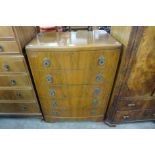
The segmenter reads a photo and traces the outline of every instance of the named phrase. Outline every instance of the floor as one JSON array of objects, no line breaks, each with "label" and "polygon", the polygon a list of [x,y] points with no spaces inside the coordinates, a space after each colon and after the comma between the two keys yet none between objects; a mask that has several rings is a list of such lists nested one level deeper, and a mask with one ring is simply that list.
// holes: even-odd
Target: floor
[{"label": "floor", "polygon": [[52,123],[48,123],[38,118],[0,118],[0,128],[3,129],[116,129],[114,128],[119,129],[155,129],[155,122],[145,122],[131,123],[118,125],[115,127],[110,127],[105,124],[102,122],[62,122]]}]

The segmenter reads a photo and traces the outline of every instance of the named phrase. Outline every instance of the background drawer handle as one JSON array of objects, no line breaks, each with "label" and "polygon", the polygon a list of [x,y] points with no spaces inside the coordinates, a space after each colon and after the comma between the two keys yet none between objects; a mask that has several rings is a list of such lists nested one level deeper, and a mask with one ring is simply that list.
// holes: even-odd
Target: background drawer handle
[{"label": "background drawer handle", "polygon": [[55,96],[55,91],[56,90],[52,89],[50,91],[50,96]]},{"label": "background drawer handle", "polygon": [[47,81],[52,83],[53,81],[53,77],[51,75],[47,75],[47,78],[46,76]]},{"label": "background drawer handle", "polygon": [[16,96],[21,97],[22,95],[19,91],[18,93],[17,91]]},{"label": "background drawer handle", "polygon": [[11,85],[14,85],[12,86],[16,85],[16,81],[15,80],[11,80]]},{"label": "background drawer handle", "polygon": [[105,58],[102,56],[98,58],[98,64],[100,65],[104,65],[105,63]]},{"label": "background drawer handle", "polygon": [[129,119],[129,116],[128,115],[124,115],[123,118],[125,120]]},{"label": "background drawer handle", "polygon": [[154,113],[151,115],[155,117],[155,113]]},{"label": "background drawer handle", "polygon": [[10,66],[7,64],[5,64],[4,67],[5,71],[9,71],[10,70]]},{"label": "background drawer handle", "polygon": [[133,104],[128,104],[128,107],[135,107],[137,105]]},{"label": "background drawer handle", "polygon": [[44,68],[45,67],[49,67],[50,65],[50,60],[48,58],[44,58],[43,61]]},{"label": "background drawer handle", "polygon": [[4,50],[2,46],[0,46],[0,52],[3,52]]},{"label": "background drawer handle", "polygon": [[103,78],[102,74],[97,74],[96,77],[96,81],[99,82],[103,80]]}]

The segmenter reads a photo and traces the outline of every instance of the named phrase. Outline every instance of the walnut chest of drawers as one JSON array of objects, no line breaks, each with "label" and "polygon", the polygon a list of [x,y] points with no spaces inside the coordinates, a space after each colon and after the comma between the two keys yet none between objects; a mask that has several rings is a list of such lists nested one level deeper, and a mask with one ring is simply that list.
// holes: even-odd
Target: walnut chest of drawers
[{"label": "walnut chest of drawers", "polygon": [[35,27],[16,27],[6,26],[4,27],[0,27],[0,116],[9,115],[14,116],[12,115],[19,116],[41,116],[40,110],[39,106],[31,79],[26,60],[24,54],[24,46],[34,37],[36,33],[35,31]]},{"label": "walnut chest of drawers", "polygon": [[78,31],[76,32],[63,32],[41,33],[26,46],[26,51],[36,87],[44,117],[46,121],[78,121],[82,120],[101,121],[103,120],[108,103],[116,71],[120,53],[121,44],[114,39],[108,34],[104,31]]}]

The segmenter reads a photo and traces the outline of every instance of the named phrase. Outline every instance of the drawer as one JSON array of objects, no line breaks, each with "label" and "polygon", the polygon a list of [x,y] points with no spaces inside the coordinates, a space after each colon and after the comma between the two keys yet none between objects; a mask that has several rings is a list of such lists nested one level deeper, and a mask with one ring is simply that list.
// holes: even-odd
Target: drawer
[{"label": "drawer", "polygon": [[24,59],[24,57],[23,56],[19,56],[13,55],[15,56],[10,56],[4,55],[6,56],[2,55],[4,56],[0,56],[0,72],[4,73],[19,72],[26,72],[26,65]]},{"label": "drawer", "polygon": [[26,74],[12,74],[10,75],[6,74],[6,75],[4,74],[2,75],[0,75],[0,87],[19,87],[30,86],[30,80],[28,75]]},{"label": "drawer", "polygon": [[152,99],[147,98],[149,99],[145,98],[145,99],[143,98],[141,99],[128,99],[130,100],[120,99],[118,102],[117,109],[120,110],[134,110],[149,109],[155,109],[155,97],[154,99],[150,98]]},{"label": "drawer", "polygon": [[114,121],[117,122],[128,122],[133,121],[148,120],[154,120],[155,118],[155,110],[135,110],[133,111],[117,111],[115,117]]},{"label": "drawer", "polygon": [[53,117],[88,117],[103,116],[104,114],[104,110],[101,108],[86,108],[88,107],[82,108],[77,108],[71,107],[67,109],[62,109],[56,108],[54,109],[50,108],[52,109],[48,109],[48,107],[47,107],[43,105],[43,107],[42,105],[44,115],[51,115]]},{"label": "drawer", "polygon": [[50,87],[48,86],[40,87],[36,85],[37,87],[39,97],[50,98],[57,98],[74,97],[83,97],[87,96],[92,97],[99,97],[101,98],[106,96],[110,94],[109,89],[107,85],[57,85]]},{"label": "drawer", "polygon": [[14,34],[13,30],[11,26],[0,26],[0,39],[3,38],[14,38]]},{"label": "drawer", "polygon": [[106,70],[97,70],[97,69],[93,71],[89,70],[61,70],[37,71],[33,71],[32,73],[34,77],[34,79],[36,83],[37,86],[37,84],[42,85],[47,85],[51,86],[54,84],[102,84],[107,83],[111,84],[113,80],[114,76],[115,75],[109,75],[111,74],[107,71],[106,73]]},{"label": "drawer", "polygon": [[87,108],[94,109],[102,109],[104,112],[106,109],[108,101],[108,97],[102,98],[102,99],[86,97],[81,98],[73,97],[71,98],[66,98],[58,99],[60,98],[52,99],[40,98],[40,102],[43,108],[43,112],[46,114],[49,114],[52,109],[54,110],[59,109],[65,110],[72,109],[74,110],[75,109]]},{"label": "drawer", "polygon": [[62,51],[56,52],[55,52],[51,50],[51,52],[44,51],[38,52],[40,51],[27,51],[28,58],[30,63],[30,66],[35,70],[55,69],[90,69],[97,68],[104,69],[108,69],[108,71],[112,73],[114,72],[117,65],[119,57],[119,48],[118,50],[116,50],[118,49],[114,50],[94,51],[86,51],[66,52]]},{"label": "drawer", "polygon": [[12,52],[11,53],[13,52],[14,54],[15,52],[18,53],[20,52],[18,45],[16,42],[17,41],[0,41],[0,53]]},{"label": "drawer", "polygon": [[11,90],[13,89],[9,90],[1,89],[0,92],[0,100],[34,100],[34,93],[32,89],[31,87],[31,89],[19,90]]},{"label": "drawer", "polygon": [[40,110],[38,105],[37,104],[23,103],[0,103],[0,113],[40,113]]}]

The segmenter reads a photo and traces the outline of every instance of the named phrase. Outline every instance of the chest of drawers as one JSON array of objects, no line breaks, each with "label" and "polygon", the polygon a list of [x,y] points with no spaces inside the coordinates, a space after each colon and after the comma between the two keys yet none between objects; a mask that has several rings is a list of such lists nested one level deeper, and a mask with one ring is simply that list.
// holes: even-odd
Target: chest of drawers
[{"label": "chest of drawers", "polygon": [[94,31],[90,32],[86,31],[78,31],[76,32],[63,32],[41,33],[26,46],[26,51],[33,76],[37,90],[41,105],[44,117],[46,121],[78,121],[83,120],[102,121],[104,117],[111,91],[116,71],[119,58],[121,45],[109,35],[103,31]]},{"label": "chest of drawers", "polygon": [[31,79],[26,60],[24,54],[24,47],[36,34],[35,27],[11,27],[3,26],[5,27],[0,27],[0,116],[3,115],[11,115],[11,116],[15,115],[19,115],[30,116],[34,115],[37,116],[41,116],[39,105],[36,96],[33,85]]}]

